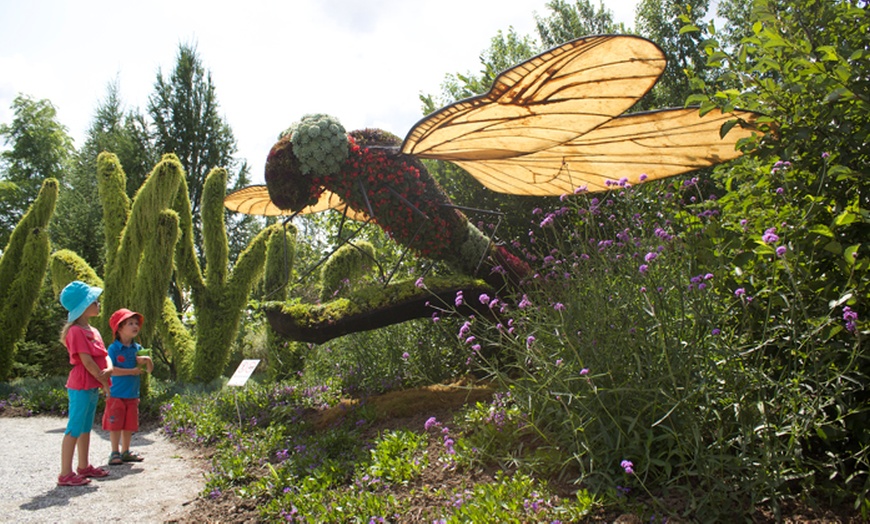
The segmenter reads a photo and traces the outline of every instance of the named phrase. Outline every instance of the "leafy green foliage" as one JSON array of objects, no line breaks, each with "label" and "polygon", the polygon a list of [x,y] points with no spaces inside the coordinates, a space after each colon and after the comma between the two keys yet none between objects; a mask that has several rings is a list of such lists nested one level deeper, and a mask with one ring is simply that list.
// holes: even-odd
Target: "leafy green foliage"
[{"label": "leafy green foliage", "polygon": [[0,151],[0,222],[0,246],[6,245],[14,228],[37,196],[45,180],[49,178],[63,182],[73,154],[73,143],[64,126],[58,122],[56,110],[49,100],[37,100],[25,95],[17,95],[11,108],[15,116],[10,124],[0,124],[0,135],[4,144],[12,147]]},{"label": "leafy green foliage", "polygon": [[623,24],[614,22],[612,12],[602,2],[596,7],[588,0],[576,0],[572,6],[566,0],[552,0],[547,3],[547,7],[551,12],[547,17],[535,16],[537,31],[544,49],[555,47],[571,40],[582,36],[612,34],[625,34],[626,30]]},{"label": "leafy green foliage", "polygon": [[[192,213],[193,237],[196,245],[202,245],[202,214],[205,179],[213,168],[221,168],[227,171],[227,185],[224,189],[240,189],[250,183],[247,163],[241,163],[234,158],[237,148],[235,137],[229,124],[221,117],[216,87],[212,82],[211,75],[204,67],[195,45],[180,43],[174,69],[167,77],[160,70],[146,108],[153,122],[154,149],[161,154],[175,153],[184,168]],[[255,218],[234,216],[225,211],[225,219],[229,237],[236,240],[231,243],[231,261],[236,258],[253,237],[255,227]]]},{"label": "leafy green foliage", "polygon": [[428,468],[428,457],[425,451],[426,437],[406,430],[387,431],[377,439],[371,452],[371,463],[357,473],[357,482],[364,486],[377,485],[380,481],[392,484],[405,484],[419,476],[423,469]]}]

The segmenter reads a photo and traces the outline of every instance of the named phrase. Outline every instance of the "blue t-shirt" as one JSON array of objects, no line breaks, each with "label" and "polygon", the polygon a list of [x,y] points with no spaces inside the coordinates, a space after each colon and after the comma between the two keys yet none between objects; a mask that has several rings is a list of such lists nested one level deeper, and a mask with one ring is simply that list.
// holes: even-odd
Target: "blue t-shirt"
[{"label": "blue t-shirt", "polygon": [[[125,346],[117,339],[108,347],[108,353],[114,367],[129,369],[135,368],[137,365],[136,356],[141,347],[138,343],[133,342],[131,346]],[[140,394],[140,379],[139,375],[124,375],[122,376],[111,376],[111,383],[110,396],[118,398],[139,398]]]}]

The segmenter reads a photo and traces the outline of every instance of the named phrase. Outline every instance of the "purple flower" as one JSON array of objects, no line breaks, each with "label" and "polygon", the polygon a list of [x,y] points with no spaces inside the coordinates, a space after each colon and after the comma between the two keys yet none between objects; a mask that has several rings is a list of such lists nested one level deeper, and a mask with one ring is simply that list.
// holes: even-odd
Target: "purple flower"
[{"label": "purple flower", "polygon": [[518,307],[519,309],[523,309],[527,307],[532,305],[532,304],[528,298],[527,295],[523,294],[521,301],[519,302]]},{"label": "purple flower", "polygon": [[423,277],[419,277],[415,282],[415,286],[418,288],[423,288],[425,284],[424,285]]},{"label": "purple flower", "polygon": [[639,181],[643,182],[644,181],[648,178],[647,174],[644,173],[639,176]]},{"label": "purple flower", "polygon": [[464,300],[463,293],[461,290],[457,291],[455,299],[455,306],[458,307],[462,305]]},{"label": "purple flower", "polygon": [[581,376],[585,376],[588,375],[589,371],[589,369],[587,368],[582,368],[579,373]]},{"label": "purple flower", "polygon": [[435,417],[429,417],[424,424],[424,429],[427,431],[431,429],[433,427],[438,427],[441,425],[440,424]]},{"label": "purple flower", "polygon": [[721,333],[720,329],[716,328],[715,327],[712,331],[712,335],[717,336]]},{"label": "purple flower", "polygon": [[555,311],[564,311],[566,308],[564,304],[562,303],[555,303],[553,307]]},{"label": "purple flower", "polygon": [[777,256],[781,257],[785,255],[787,251],[787,247],[785,246],[778,246],[775,251]]},{"label": "purple flower", "polygon": [[536,339],[537,338],[532,335],[531,335],[527,337],[526,342],[527,347],[531,347],[531,346],[535,341]]},{"label": "purple flower", "polygon": [[775,190],[776,194],[781,195],[784,193],[784,188],[780,187],[779,187]]},{"label": "purple flower", "polygon": [[645,274],[646,273],[648,269],[648,265],[647,264],[643,264],[639,266],[639,271],[641,274]]},{"label": "purple flower", "polygon": [[858,314],[854,311],[848,306],[843,307],[843,319],[846,323],[846,329],[850,332],[854,333],[856,331],[857,327]]},{"label": "purple flower", "polygon": [[646,254],[644,258],[645,262],[649,263],[650,262],[658,257],[658,253],[654,252],[650,252]]},{"label": "purple flower", "polygon": [[487,294],[483,293],[479,296],[479,302],[484,305],[489,303],[490,299],[490,298]]},{"label": "purple flower", "polygon": [[407,360],[410,356],[408,352],[404,352],[402,355],[402,358],[405,360]]},{"label": "purple flower", "polygon": [[822,154],[822,158],[825,159],[829,158],[830,154],[827,152],[823,152]]},{"label": "purple flower", "polygon": [[563,360],[562,359],[558,359],[555,361],[555,365],[557,366],[561,366],[563,364]]},{"label": "purple flower", "polygon": [[772,244],[779,241],[779,236],[775,234],[777,230],[776,227],[772,227],[767,229],[761,239],[764,243],[768,244]]},{"label": "purple flower", "polygon": [[623,460],[620,464],[620,468],[621,466],[627,474],[633,474],[634,472],[633,468],[633,464],[631,461],[627,460]]},{"label": "purple flower", "polygon": [[740,297],[742,297],[746,292],[744,288],[739,288],[734,291],[734,295],[739,298]]}]

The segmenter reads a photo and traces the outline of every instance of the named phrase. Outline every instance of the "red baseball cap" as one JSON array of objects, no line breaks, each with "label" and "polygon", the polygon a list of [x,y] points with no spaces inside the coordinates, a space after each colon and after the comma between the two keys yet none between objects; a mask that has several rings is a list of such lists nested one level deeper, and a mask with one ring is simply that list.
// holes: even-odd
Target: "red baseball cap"
[{"label": "red baseball cap", "polygon": [[140,313],[132,311],[126,308],[122,308],[114,312],[109,319],[109,325],[113,335],[115,335],[119,326],[126,320],[134,316],[138,317],[140,328],[143,324],[144,318]]}]

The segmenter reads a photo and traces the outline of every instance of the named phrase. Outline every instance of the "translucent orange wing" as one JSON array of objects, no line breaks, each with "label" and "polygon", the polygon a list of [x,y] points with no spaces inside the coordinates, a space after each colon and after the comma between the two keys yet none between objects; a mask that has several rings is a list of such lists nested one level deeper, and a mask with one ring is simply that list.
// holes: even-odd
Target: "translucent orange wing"
[{"label": "translucent orange wing", "polygon": [[[282,210],[271,201],[266,185],[254,185],[240,189],[226,196],[224,200],[225,207],[233,211],[246,214],[266,216],[288,216],[294,213],[289,210]],[[325,189],[316,203],[303,209],[299,214],[309,214],[333,209],[343,214],[346,209],[348,218],[360,221],[367,221],[367,214],[351,209],[338,195]]]},{"label": "translucent orange wing", "polygon": [[454,161],[476,161],[510,158],[551,148],[568,142],[594,129],[626,111],[650,90],[664,69],[666,60],[658,45],[639,37],[610,35],[589,37],[575,40],[541,54],[502,73],[496,79],[489,93],[457,102],[428,116],[416,124],[403,143],[402,152],[422,157]]},{"label": "translucent orange wing", "polygon": [[[569,193],[584,185],[590,192],[609,189],[605,182],[627,178],[633,185],[645,180],[652,180],[679,174],[710,166],[736,158],[742,154],[734,147],[738,140],[753,135],[751,125],[759,115],[744,110],[726,114],[715,110],[700,116],[697,108],[682,108],[631,114],[615,118],[595,129],[563,144],[541,151],[515,157],[482,161],[454,161],[487,187],[497,192],[526,195],[553,196]],[[719,132],[723,124],[736,118],[743,120],[748,126],[735,125],[722,139]]]}]

